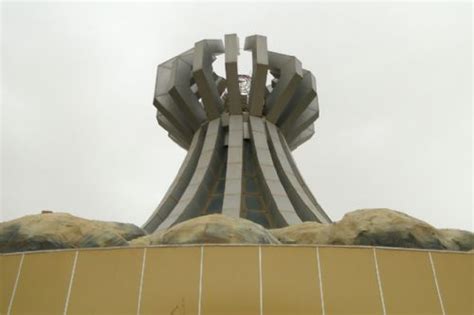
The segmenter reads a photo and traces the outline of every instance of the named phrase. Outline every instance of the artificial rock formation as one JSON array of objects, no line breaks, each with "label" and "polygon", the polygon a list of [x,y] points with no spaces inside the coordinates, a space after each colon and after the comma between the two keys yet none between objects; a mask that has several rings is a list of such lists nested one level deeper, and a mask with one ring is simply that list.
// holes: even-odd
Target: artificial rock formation
[{"label": "artificial rock formation", "polygon": [[137,239],[130,242],[131,245],[146,245],[169,244],[197,244],[216,243],[239,244],[279,244],[280,242],[267,230],[261,226],[245,219],[233,218],[227,216],[216,214],[198,217],[178,224],[166,230],[161,230],[154,233]]},{"label": "artificial rock formation", "polygon": [[144,231],[132,224],[128,224],[87,220],[63,213],[32,215],[6,222],[0,223],[0,252],[9,252],[50,249],[119,246],[136,246],[222,243],[223,244],[299,244],[322,245],[360,245],[467,251],[474,249],[474,236],[473,232],[451,229],[437,229],[422,221],[400,212],[388,209],[363,209],[347,213],[341,220],[330,224],[323,224],[315,222],[306,222],[278,229],[267,229],[249,220],[217,214],[202,216],[177,224],[172,227],[146,235]]},{"label": "artificial rock formation", "polygon": [[467,231],[448,229],[437,229],[425,222],[398,211],[387,209],[361,209],[347,213],[340,221],[330,224],[321,224],[314,222],[308,222],[279,229],[272,230],[272,234],[283,243],[299,244],[356,245],[385,246],[392,247],[436,249],[461,250],[465,251],[474,248],[474,233]]},{"label": "artificial rock formation", "polygon": [[132,224],[89,220],[81,218],[65,213],[46,213],[48,214],[29,215],[10,221],[0,223],[0,252],[10,252],[55,249],[118,246],[127,246],[129,240],[145,235],[144,231],[138,227]]},{"label": "artificial rock formation", "polygon": [[[300,61],[296,57],[267,50],[267,37],[259,35],[250,36],[245,39],[244,49],[252,53],[253,67],[252,77],[238,74],[239,38],[234,34],[227,34],[224,40],[212,39],[196,42],[193,48],[163,63],[158,66],[154,103],[157,110],[157,122],[167,131],[171,139],[188,151],[187,155],[174,181],[158,206],[143,227],[149,233],[171,227],[176,224],[203,215],[221,213],[234,218],[245,218],[268,228],[282,227],[307,221],[326,223],[332,222],[306,185],[290,153],[314,134],[314,121],[319,117],[319,112],[315,78],[310,71],[303,69]],[[221,53],[225,58],[225,79],[214,72],[212,64]]]}]

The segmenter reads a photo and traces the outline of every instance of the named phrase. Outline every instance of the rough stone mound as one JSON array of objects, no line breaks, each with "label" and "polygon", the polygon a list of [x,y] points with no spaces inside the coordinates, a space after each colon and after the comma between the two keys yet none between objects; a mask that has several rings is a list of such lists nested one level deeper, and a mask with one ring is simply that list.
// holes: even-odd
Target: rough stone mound
[{"label": "rough stone mound", "polygon": [[50,249],[119,246],[134,246],[168,244],[194,244],[213,243],[246,244],[305,244],[338,245],[361,245],[470,251],[474,249],[474,234],[467,231],[448,229],[437,229],[422,221],[400,212],[388,209],[361,209],[346,214],[340,221],[330,224],[322,224],[314,222],[307,222],[278,229],[268,230],[253,222],[242,218],[233,218],[218,214],[203,216],[186,221],[164,230],[148,235],[141,229],[132,224],[87,220],[65,213],[51,213],[25,216],[11,221],[0,223],[0,252],[11,252]]},{"label": "rough stone mound", "polygon": [[282,243],[303,244],[353,245],[364,245],[432,249],[467,250],[474,248],[474,234],[467,231],[447,229],[439,230],[424,222],[398,211],[387,209],[362,209],[348,213],[339,221],[332,224],[323,224],[308,222],[279,229],[271,230],[272,234],[279,239]]},{"label": "rough stone mound", "polygon": [[473,251],[474,247],[474,234],[468,231],[453,229],[440,229],[439,231],[450,245],[450,249],[458,250],[456,248],[462,251]]},{"label": "rough stone mound", "polygon": [[280,243],[268,230],[257,224],[245,219],[232,218],[221,214],[213,214],[194,218],[176,225],[166,230],[157,232],[130,242],[131,245],[145,245],[168,244],[191,244],[214,243],[254,244],[278,244]]},{"label": "rough stone mound", "polygon": [[87,220],[65,213],[44,213],[46,214],[31,215],[25,216],[11,221],[0,223],[0,252],[11,252],[51,249],[93,247],[122,246],[127,246],[129,240],[145,235],[143,230],[132,224]]}]

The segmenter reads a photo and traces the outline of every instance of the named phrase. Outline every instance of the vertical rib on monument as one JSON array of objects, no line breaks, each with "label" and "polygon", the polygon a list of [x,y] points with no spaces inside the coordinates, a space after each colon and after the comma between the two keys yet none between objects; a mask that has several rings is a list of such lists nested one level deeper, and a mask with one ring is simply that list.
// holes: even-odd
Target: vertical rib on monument
[{"label": "vertical rib on monument", "polygon": [[214,60],[214,56],[224,52],[224,48],[221,40],[203,40],[196,43],[194,49],[195,51],[193,63],[193,76],[199,90],[208,119],[212,120],[220,116],[223,107],[221,98],[213,76],[212,64]]},{"label": "vertical rib on monument", "polygon": [[[268,51],[266,36],[254,35],[246,38],[244,48],[252,53],[253,66],[252,77],[238,74],[239,39],[236,34],[227,34],[224,47],[222,40],[203,40],[196,43],[193,48],[158,66],[154,103],[157,109],[157,120],[172,140],[189,151],[175,179],[159,205],[144,225],[144,229],[150,233],[160,229],[164,229],[194,217],[218,212],[235,218],[243,217],[269,228],[281,227],[305,221],[332,222],[312,194],[296,166],[291,151],[314,135],[314,122],[319,115],[315,78],[310,72],[302,68],[301,62],[295,57]],[[217,55],[225,53],[225,79],[215,73],[212,65]],[[268,74],[272,76],[271,85],[266,86]]]},{"label": "vertical rib on monument", "polygon": [[265,87],[268,69],[268,61],[267,38],[264,36],[258,35],[254,35],[246,38],[244,49],[252,51],[253,68],[251,86],[249,98],[250,115],[260,116],[262,115],[265,99],[264,101],[265,93]]},{"label": "vertical rib on monument", "polygon": [[225,36],[225,67],[227,80],[228,102],[228,109],[230,115],[238,115],[242,113],[241,98],[239,86],[238,71],[239,40],[236,34],[229,34]]}]

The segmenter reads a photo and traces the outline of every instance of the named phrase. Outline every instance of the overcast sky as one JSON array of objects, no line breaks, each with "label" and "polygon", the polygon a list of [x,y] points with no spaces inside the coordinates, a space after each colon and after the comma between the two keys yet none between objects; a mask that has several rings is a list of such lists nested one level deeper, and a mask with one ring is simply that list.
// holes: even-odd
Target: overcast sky
[{"label": "overcast sky", "polygon": [[[152,105],[156,65],[192,47],[196,41],[206,38],[222,38],[227,33],[238,33],[242,45],[246,36],[254,34],[267,35],[269,50],[297,56],[316,76],[320,103],[320,117],[316,124],[316,135],[293,153],[304,177],[317,199],[333,220],[339,220],[346,212],[361,208],[386,207],[402,211],[438,227],[473,229],[472,198],[472,9],[470,3],[410,4],[406,3],[292,4],[171,4],[155,3],[129,4],[95,3],[65,4],[2,4],[2,183],[1,220],[9,220],[46,209],[69,212],[85,218],[129,222],[141,225],[150,215],[173,180],[186,153],[169,139],[155,119],[155,109]],[[246,52],[241,55],[240,72],[250,73],[250,57]]]}]

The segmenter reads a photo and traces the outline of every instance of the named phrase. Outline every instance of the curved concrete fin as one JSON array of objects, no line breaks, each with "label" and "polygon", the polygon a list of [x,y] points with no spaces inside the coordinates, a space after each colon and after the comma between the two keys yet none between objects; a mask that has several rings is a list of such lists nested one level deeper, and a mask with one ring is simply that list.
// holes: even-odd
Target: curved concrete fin
[{"label": "curved concrete fin", "polygon": [[289,143],[289,147],[291,150],[295,150],[298,146],[310,139],[314,134],[315,132],[314,128],[314,124],[311,124],[305,129],[295,138]]},{"label": "curved concrete fin", "polygon": [[171,212],[184,192],[194,173],[198,162],[198,160],[204,140],[204,131],[201,127],[195,134],[192,141],[187,154],[173,182],[160,203],[153,213],[142,227],[149,233],[153,233]]},{"label": "curved concrete fin", "polygon": [[184,136],[171,124],[169,122],[159,111],[157,111],[156,118],[158,120],[158,124],[163,127],[167,132],[168,130],[168,137],[176,143],[181,147],[186,150],[188,150],[190,144]]},{"label": "curved concrete fin", "polygon": [[249,111],[251,115],[258,116],[262,116],[265,99],[265,89],[267,74],[269,66],[267,43],[267,39],[265,36],[257,35],[246,37],[244,49],[248,51],[252,51],[253,69],[250,92],[249,95]]},{"label": "curved concrete fin", "polygon": [[229,127],[228,146],[225,189],[222,210],[223,214],[236,218],[240,217],[242,206],[242,202],[241,198],[242,190],[243,162],[243,115],[229,115]]},{"label": "curved concrete fin", "polygon": [[227,87],[227,80],[224,78],[219,76],[219,75],[214,72],[213,75],[217,89],[219,97],[220,97]]},{"label": "curved concrete fin", "polygon": [[183,119],[184,113],[176,104],[169,93],[173,83],[173,78],[175,74],[173,69],[173,65],[177,58],[175,57],[158,66],[156,79],[155,92],[153,103],[160,114],[164,116],[170,125],[173,125],[174,129],[178,130],[181,135],[171,132],[175,138],[183,138],[187,143],[191,142],[194,131],[189,122]]},{"label": "curved concrete fin", "polygon": [[291,106],[288,106],[278,120],[277,124],[281,131],[286,135],[289,130],[294,126],[296,120],[311,103],[317,96],[316,84],[316,80],[313,74],[309,71],[303,69],[303,79],[299,84],[293,96],[290,101]]},{"label": "curved concrete fin", "polygon": [[197,130],[206,119],[206,113],[200,104],[198,99],[191,89],[190,83],[192,76],[192,66],[180,57],[179,55],[172,64],[172,69],[173,73],[171,81],[171,86],[168,92],[174,101],[180,108],[184,115],[183,119],[187,120],[192,127],[193,131]]},{"label": "curved concrete fin", "polygon": [[196,43],[194,47],[193,72],[193,77],[198,87],[199,91],[207,116],[208,120],[212,120],[218,118],[223,109],[223,105],[213,75],[212,63],[213,63],[215,54],[220,54],[224,52],[224,48],[222,40],[203,40]]},{"label": "curved concrete fin", "polygon": [[183,115],[179,108],[178,108],[169,94],[164,94],[162,95],[155,96],[154,103],[158,110],[167,120],[176,129],[184,136],[187,142],[191,142],[193,134],[194,133],[191,127],[182,118]]},{"label": "curved concrete fin", "polygon": [[290,164],[294,174],[306,193],[306,194],[311,200],[314,206],[316,207],[317,211],[320,215],[320,217],[324,218],[324,221],[320,221],[323,223],[331,223],[332,221],[326,213],[319,204],[309,188],[305,182],[294,160],[289,147],[282,134],[280,132],[280,139],[283,146],[284,151]]},{"label": "curved concrete fin", "polygon": [[178,139],[170,133],[168,133],[168,137],[176,143],[182,148],[187,151],[189,148],[189,144],[186,143],[180,139]]},{"label": "curved concrete fin", "polygon": [[312,199],[307,195],[307,191],[303,187],[294,171],[297,165],[292,166],[285,152],[279,132],[276,126],[271,123],[267,122],[266,125],[269,137],[270,150],[276,167],[277,172],[288,195],[300,218],[304,221],[316,221],[326,223],[326,217],[320,213],[322,209],[320,208],[318,204],[314,204]]},{"label": "curved concrete fin", "polygon": [[286,192],[275,169],[268,144],[264,121],[257,117],[251,116],[249,117],[250,125],[250,131],[259,171],[264,188],[264,192],[266,200],[272,213],[272,216],[275,220],[275,224],[279,227],[300,223],[301,221],[288,197]]},{"label": "curved concrete fin", "polygon": [[190,143],[185,136],[168,121],[160,111],[157,111],[157,113],[156,117],[159,125],[163,127],[167,132],[168,130],[168,136],[176,143],[186,150],[188,150]]},{"label": "curved concrete fin", "polygon": [[209,122],[202,147],[194,173],[192,175],[191,179],[184,192],[179,199],[171,214],[167,217],[159,227],[159,229],[165,229],[175,224],[191,218],[200,215],[203,207],[208,199],[208,194],[210,189],[213,184],[216,177],[215,171],[219,169],[224,148],[223,141],[223,131],[221,127],[220,117]]},{"label": "curved concrete fin", "polygon": [[229,112],[231,115],[242,114],[241,97],[239,86],[238,71],[239,40],[236,34],[226,34],[225,37],[225,67],[227,80],[228,100],[228,104]]},{"label": "curved concrete fin", "polygon": [[275,124],[276,124],[281,115],[288,106],[292,105],[289,101],[294,94],[298,85],[303,77],[301,62],[296,57],[272,52],[268,52],[270,72],[278,74],[278,81],[266,99],[265,106],[265,115],[267,120]]},{"label": "curved concrete fin", "polygon": [[[292,127],[288,130],[286,134],[286,138],[289,143],[292,143],[303,134],[305,133],[306,129],[310,128],[314,128],[314,121],[316,121],[319,116],[318,98],[315,98],[311,103],[296,120]],[[306,138],[305,137],[305,141],[309,139],[310,137]],[[304,141],[299,143],[298,145],[302,144]]]}]

